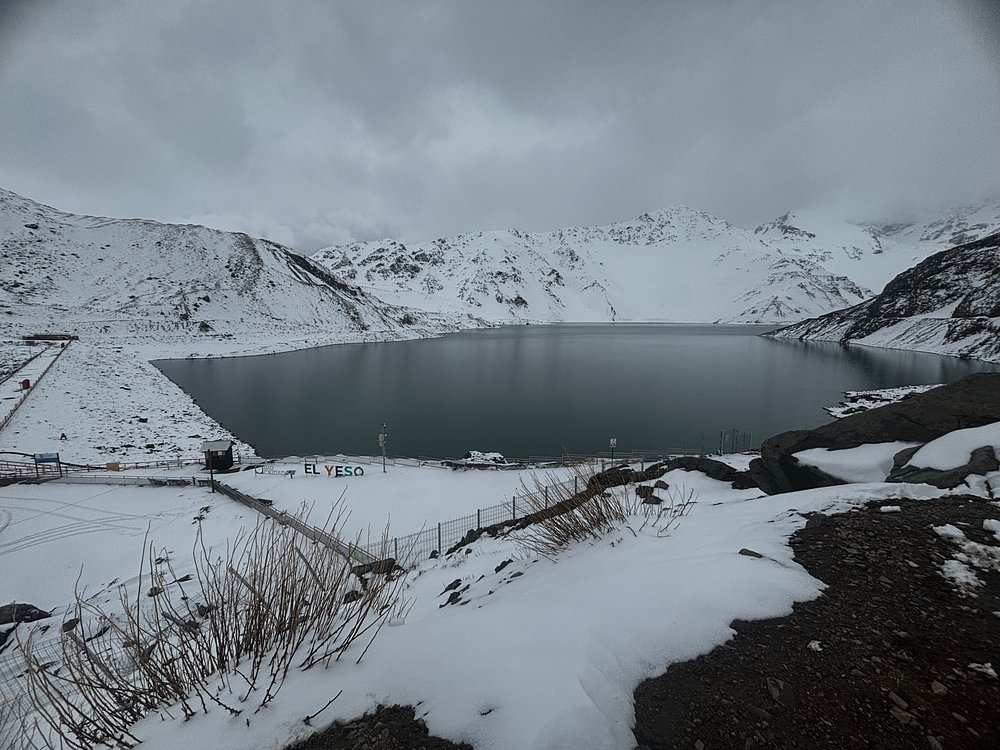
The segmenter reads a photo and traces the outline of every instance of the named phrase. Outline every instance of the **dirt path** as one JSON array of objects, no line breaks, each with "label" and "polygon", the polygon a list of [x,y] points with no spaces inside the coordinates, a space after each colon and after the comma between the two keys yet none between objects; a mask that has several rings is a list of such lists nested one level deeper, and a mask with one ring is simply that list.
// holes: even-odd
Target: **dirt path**
[{"label": "dirt path", "polygon": [[976,597],[963,596],[940,575],[941,564],[959,550],[930,527],[952,523],[972,541],[997,546],[997,539],[983,528],[983,519],[1000,519],[1000,506],[973,497],[966,498],[900,503],[901,513],[880,513],[876,507],[836,516],[815,518],[791,539],[796,558],[809,572],[830,586],[818,600],[797,604],[790,617],[733,624],[737,637],[696,660],[671,666],[663,676],[642,683],[636,691],[636,735],[639,748],[923,748],[1000,748],[1000,681],[968,665],[989,663],[1000,671],[1000,572],[977,572],[984,584]]}]

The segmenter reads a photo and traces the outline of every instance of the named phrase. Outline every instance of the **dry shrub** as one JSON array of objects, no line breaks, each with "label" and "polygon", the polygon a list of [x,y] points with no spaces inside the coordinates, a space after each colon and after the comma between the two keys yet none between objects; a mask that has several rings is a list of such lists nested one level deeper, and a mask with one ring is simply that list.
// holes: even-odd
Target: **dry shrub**
[{"label": "dry shrub", "polygon": [[[135,591],[119,587],[122,613],[111,613],[77,595],[72,618],[64,622],[59,663],[46,665],[37,657],[30,638],[20,645],[28,668],[27,685],[36,720],[34,736],[41,747],[132,747],[140,741],[130,731],[133,724],[152,710],[187,719],[214,706],[235,716],[249,710],[258,711],[274,699],[290,671],[330,666],[358,639],[368,640],[359,661],[387,618],[398,610],[400,578],[390,575],[355,576],[348,561],[325,545],[310,541],[286,524],[262,518],[251,532],[242,532],[219,554],[206,546],[200,525],[193,551],[193,573],[178,577],[166,552],[147,544]],[[294,517],[305,523],[305,509]]]},{"label": "dry shrub", "polygon": [[[550,484],[537,477],[533,478],[534,490],[529,491],[535,517],[533,523],[517,534],[517,543],[528,553],[552,557],[572,543],[599,539],[614,529],[624,526],[636,534],[629,523],[630,518],[643,518],[639,531],[651,524],[661,537],[677,525],[682,517],[691,511],[696,501],[694,490],[668,488],[660,491],[667,496],[660,505],[646,505],[635,495],[632,484],[602,490],[587,483],[593,473],[588,467],[574,467],[576,482],[571,481],[560,484]],[[583,488],[575,493],[574,488]]]}]

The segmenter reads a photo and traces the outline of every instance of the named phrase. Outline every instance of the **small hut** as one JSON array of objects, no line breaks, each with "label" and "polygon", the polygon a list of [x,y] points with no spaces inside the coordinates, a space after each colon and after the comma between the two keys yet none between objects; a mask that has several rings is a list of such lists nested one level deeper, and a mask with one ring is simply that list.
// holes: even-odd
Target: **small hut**
[{"label": "small hut", "polygon": [[201,451],[205,454],[206,467],[212,471],[216,471],[225,472],[232,468],[234,463],[233,452],[233,441],[225,440],[204,441]]}]

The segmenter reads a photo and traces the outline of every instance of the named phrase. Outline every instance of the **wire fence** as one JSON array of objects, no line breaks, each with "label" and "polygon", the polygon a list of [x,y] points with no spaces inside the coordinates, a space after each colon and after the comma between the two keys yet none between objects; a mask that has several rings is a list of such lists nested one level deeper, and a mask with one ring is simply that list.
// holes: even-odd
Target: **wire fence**
[{"label": "wire fence", "polygon": [[512,522],[524,516],[555,504],[572,488],[573,495],[581,490],[578,477],[573,479],[549,484],[536,492],[528,491],[512,495],[510,500],[489,507],[476,509],[474,513],[438,523],[414,533],[389,539],[387,550],[382,540],[360,547],[376,557],[388,553],[400,566],[410,567],[430,557],[433,553],[442,554],[460,541],[470,532],[505,522]]}]

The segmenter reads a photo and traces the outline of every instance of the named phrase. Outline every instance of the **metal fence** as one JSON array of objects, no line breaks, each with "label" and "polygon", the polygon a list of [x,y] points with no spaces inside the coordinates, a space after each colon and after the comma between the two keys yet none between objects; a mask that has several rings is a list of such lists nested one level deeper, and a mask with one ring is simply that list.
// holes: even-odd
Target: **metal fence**
[{"label": "metal fence", "polygon": [[552,483],[535,492],[528,491],[513,495],[511,499],[486,508],[480,508],[468,515],[442,522],[412,534],[388,539],[388,550],[382,540],[361,546],[375,557],[387,555],[395,559],[396,563],[404,567],[412,566],[427,558],[435,551],[441,554],[464,538],[469,532],[507,521],[514,521],[525,515],[549,507],[565,497],[570,491],[574,494],[580,490],[578,477],[564,482]]}]

